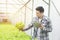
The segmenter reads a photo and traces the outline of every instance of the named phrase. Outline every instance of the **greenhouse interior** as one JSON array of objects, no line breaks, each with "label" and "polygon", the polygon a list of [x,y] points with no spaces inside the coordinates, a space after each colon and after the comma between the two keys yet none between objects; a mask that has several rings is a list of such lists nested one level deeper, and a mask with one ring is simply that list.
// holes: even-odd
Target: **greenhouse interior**
[{"label": "greenhouse interior", "polygon": [[[59,3],[60,5],[60,0],[0,0],[0,40],[32,40],[33,36],[32,38],[33,34],[33,29],[35,28],[32,28],[26,31],[25,31],[20,30],[22,29],[28,28],[28,26],[31,22],[34,16],[35,18],[36,14],[35,16],[36,12],[35,8],[39,6],[43,6],[44,10],[44,15],[45,15],[51,19],[52,25],[52,30],[53,28],[52,32],[49,33],[49,40],[60,40],[60,30],[59,32],[60,28],[60,7]],[[41,40],[36,38],[35,38],[34,40]],[[44,40],[43,38],[42,40]],[[46,40],[47,40],[47,39],[46,38]]]}]

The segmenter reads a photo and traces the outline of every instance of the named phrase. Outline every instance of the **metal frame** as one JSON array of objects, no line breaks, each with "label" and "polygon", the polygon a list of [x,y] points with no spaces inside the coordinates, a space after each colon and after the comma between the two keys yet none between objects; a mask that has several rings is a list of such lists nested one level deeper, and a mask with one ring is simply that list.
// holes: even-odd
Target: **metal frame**
[{"label": "metal frame", "polygon": [[49,0],[48,0],[49,2],[44,1],[46,0],[41,0],[44,2],[48,5],[48,17],[50,17],[50,9],[51,3],[52,3],[59,16],[60,16],[60,13],[55,5],[53,1]]},{"label": "metal frame", "polygon": [[44,2],[48,5],[48,17],[50,17],[50,2],[52,0],[48,0],[49,2],[46,2],[45,0],[41,0]]},{"label": "metal frame", "polygon": [[60,12],[59,11],[55,5],[53,1],[51,1],[53,5],[59,16],[60,16]]},{"label": "metal frame", "polygon": [[[0,4],[6,4],[6,13],[8,8],[7,6],[8,6],[8,4],[13,6],[14,7],[16,8],[16,6],[15,5],[24,5],[21,7],[18,10],[17,12],[19,12],[22,8],[26,6],[26,8],[29,8],[30,10],[33,10],[25,5],[27,5],[31,0],[29,0],[26,3],[23,0],[21,0],[23,3],[22,4],[18,4],[16,3],[17,4],[7,3],[8,2],[8,0],[6,0],[6,3],[0,3]],[[53,1],[50,0],[48,0],[49,2],[47,2],[45,0],[41,0],[44,2],[48,5],[48,17],[50,17],[50,7],[51,5],[50,4],[52,3],[57,12],[60,15],[60,13],[56,7]],[[21,3],[20,0],[18,0],[19,3]],[[14,2],[17,2],[13,0]],[[32,1],[33,1],[33,0]]]}]

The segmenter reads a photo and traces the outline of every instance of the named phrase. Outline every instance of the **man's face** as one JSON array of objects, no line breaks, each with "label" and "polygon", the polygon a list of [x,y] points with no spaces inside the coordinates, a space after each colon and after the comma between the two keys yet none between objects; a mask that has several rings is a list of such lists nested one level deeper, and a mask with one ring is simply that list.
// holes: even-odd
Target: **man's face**
[{"label": "man's face", "polygon": [[44,14],[39,11],[36,11],[36,16],[38,17],[42,17],[43,15]]}]

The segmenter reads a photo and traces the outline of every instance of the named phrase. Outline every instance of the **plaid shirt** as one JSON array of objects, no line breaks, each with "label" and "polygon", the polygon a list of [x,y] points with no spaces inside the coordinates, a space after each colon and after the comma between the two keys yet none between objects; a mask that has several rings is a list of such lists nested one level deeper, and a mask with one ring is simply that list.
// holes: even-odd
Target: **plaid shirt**
[{"label": "plaid shirt", "polygon": [[[34,29],[33,35],[33,39],[36,38],[39,40],[49,40],[48,33],[52,31],[51,23],[50,19],[45,16],[44,16],[40,23],[44,26],[43,29],[39,29],[38,27],[35,27],[34,23],[37,22],[39,23],[39,18],[38,17],[34,17],[30,26],[33,25]],[[41,32],[38,32],[39,31]]]}]

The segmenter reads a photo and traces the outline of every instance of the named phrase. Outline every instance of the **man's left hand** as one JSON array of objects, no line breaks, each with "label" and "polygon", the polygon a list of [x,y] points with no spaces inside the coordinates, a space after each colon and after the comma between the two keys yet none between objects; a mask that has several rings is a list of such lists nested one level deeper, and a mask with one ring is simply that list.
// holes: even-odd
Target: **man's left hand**
[{"label": "man's left hand", "polygon": [[39,29],[43,29],[43,27],[44,27],[41,23],[39,27],[41,28]]}]

